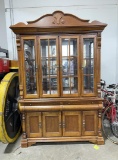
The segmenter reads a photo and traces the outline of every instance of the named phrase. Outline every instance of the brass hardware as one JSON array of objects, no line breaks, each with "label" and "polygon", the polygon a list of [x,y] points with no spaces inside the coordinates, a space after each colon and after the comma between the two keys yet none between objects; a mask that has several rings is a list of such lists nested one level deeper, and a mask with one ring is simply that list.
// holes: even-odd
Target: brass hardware
[{"label": "brass hardware", "polygon": [[60,129],[62,126],[62,124],[60,122],[59,125]]},{"label": "brass hardware", "polygon": [[84,67],[84,66],[81,67],[83,71]]},{"label": "brass hardware", "polygon": [[39,128],[42,128],[42,125],[40,121],[39,124]]},{"label": "brass hardware", "polygon": [[85,120],[83,120],[83,126],[85,129]]},{"label": "brass hardware", "polygon": [[54,67],[59,68],[59,66],[57,65]]},{"label": "brass hardware", "polygon": [[65,123],[63,121],[63,128],[65,128]]}]

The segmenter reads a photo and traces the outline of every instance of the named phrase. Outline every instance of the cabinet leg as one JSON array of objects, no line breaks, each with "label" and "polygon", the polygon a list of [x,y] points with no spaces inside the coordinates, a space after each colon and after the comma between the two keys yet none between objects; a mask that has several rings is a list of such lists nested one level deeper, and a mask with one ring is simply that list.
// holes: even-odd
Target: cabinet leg
[{"label": "cabinet leg", "polygon": [[36,144],[36,142],[28,142],[28,147],[34,144]]},{"label": "cabinet leg", "polygon": [[104,138],[102,137],[97,137],[99,138],[89,140],[89,142],[94,143],[92,144],[104,145]]},{"label": "cabinet leg", "polygon": [[94,143],[92,144],[97,144],[97,140],[89,140],[89,142]]},{"label": "cabinet leg", "polygon": [[27,139],[22,139],[21,142],[21,147],[23,148],[27,148],[28,146],[28,144]]},{"label": "cabinet leg", "polygon": [[103,137],[98,137],[97,142],[98,145],[104,145],[105,142]]}]

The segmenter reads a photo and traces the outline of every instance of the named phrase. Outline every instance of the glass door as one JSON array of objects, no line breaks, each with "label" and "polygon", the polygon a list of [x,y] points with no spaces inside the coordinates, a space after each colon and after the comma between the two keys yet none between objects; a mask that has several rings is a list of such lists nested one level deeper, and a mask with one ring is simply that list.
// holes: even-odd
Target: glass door
[{"label": "glass door", "polygon": [[96,44],[96,40],[95,36],[82,36],[82,40],[81,38],[82,44],[81,42],[82,46],[82,52],[81,50],[82,56],[82,62],[81,66],[82,72],[82,95],[90,96],[94,96],[96,91],[96,85],[95,87],[96,82],[96,78],[95,80],[96,75],[94,74],[96,74],[95,69],[96,71],[95,66],[96,62],[95,59],[96,61],[95,55],[96,57],[95,50]]},{"label": "glass door", "polygon": [[29,37],[24,37],[22,38],[23,46],[23,63],[24,61],[23,66],[24,70],[21,72],[23,72],[24,86],[25,87],[24,90],[24,95],[26,98],[37,97],[38,97],[38,86],[37,71],[38,67],[37,69],[37,63],[36,58],[37,60],[36,55],[37,57],[36,50],[36,38],[35,36],[31,36]]},{"label": "glass door", "polygon": [[79,48],[79,41],[78,37],[74,36],[61,36],[60,39],[60,69],[61,85],[61,95],[64,96],[78,96],[79,92],[78,85],[79,80],[78,75],[78,71],[79,59],[78,61],[79,52],[78,54]]},{"label": "glass door", "polygon": [[41,84],[40,82],[41,90],[41,96],[44,97],[58,97],[59,95],[59,68],[58,47],[58,41],[57,37],[53,36],[50,37],[46,36],[42,36],[41,38],[40,36],[39,43],[40,63],[41,73],[38,74],[41,74]]}]

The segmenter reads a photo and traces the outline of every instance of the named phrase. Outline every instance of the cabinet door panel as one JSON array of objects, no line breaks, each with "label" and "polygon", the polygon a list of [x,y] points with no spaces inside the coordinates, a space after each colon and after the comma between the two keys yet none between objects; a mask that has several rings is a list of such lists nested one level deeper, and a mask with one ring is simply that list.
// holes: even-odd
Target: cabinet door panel
[{"label": "cabinet door panel", "polygon": [[38,77],[37,73],[38,69],[37,64],[37,57],[36,42],[36,38],[35,36],[31,36],[29,37],[24,37],[22,38],[23,46],[22,50],[23,54],[23,68],[22,72],[24,81],[24,94],[25,98],[35,98],[39,97],[39,91],[38,86],[39,88],[38,81]]},{"label": "cabinet door panel", "polygon": [[97,133],[97,112],[95,111],[84,111],[83,114],[83,130],[82,134],[85,135],[90,135],[90,136],[98,134]]},{"label": "cabinet door panel", "polygon": [[43,112],[43,136],[46,137],[50,137],[55,136],[53,137],[60,136],[62,135],[61,126],[61,112]]},{"label": "cabinet door panel", "polygon": [[66,112],[63,112],[63,136],[80,136],[81,134],[81,112],[77,111],[73,112],[64,111]]},{"label": "cabinet door panel", "polygon": [[97,64],[96,59],[96,38],[93,34],[93,36],[91,35],[87,35],[89,36],[82,36],[81,42],[82,46],[81,45],[82,49],[81,51],[82,55],[82,60],[81,60],[82,62],[81,66],[82,70],[82,77],[81,75],[82,81],[82,95],[87,96],[91,96],[96,95],[96,68]]},{"label": "cabinet door panel", "polygon": [[41,119],[41,113],[37,112],[38,113],[28,113],[27,116],[27,120],[26,125],[27,133],[28,137],[32,138],[37,137],[41,137],[42,135],[42,127],[41,129],[42,125],[41,122],[42,124]]},{"label": "cabinet door panel", "polygon": [[39,40],[40,48],[39,46],[40,50],[39,48],[40,56],[40,67],[41,69],[39,74],[41,75],[40,81],[41,79],[40,85],[41,87],[40,92],[42,97],[58,97],[59,95],[59,69],[58,46],[58,41],[57,37],[53,36],[40,36]]},{"label": "cabinet door panel", "polygon": [[78,36],[61,36],[60,39],[60,69],[61,85],[61,95],[64,97],[71,96],[78,96],[79,92],[78,88],[79,86],[79,74],[78,70],[79,66],[79,50],[78,43],[79,45],[79,40]]}]

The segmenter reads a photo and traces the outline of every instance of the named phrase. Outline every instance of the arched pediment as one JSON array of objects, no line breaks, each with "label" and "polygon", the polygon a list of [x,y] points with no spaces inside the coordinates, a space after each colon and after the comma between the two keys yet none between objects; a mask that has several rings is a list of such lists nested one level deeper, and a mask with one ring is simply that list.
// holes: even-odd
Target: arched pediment
[{"label": "arched pediment", "polygon": [[65,14],[61,11],[56,11],[51,14],[47,14],[34,21],[30,21],[26,22],[29,24],[27,25],[32,25],[34,24],[36,26],[74,26],[72,25],[76,26],[81,25],[88,24],[89,20],[84,20],[77,17],[71,14]]},{"label": "arched pediment", "polygon": [[94,21],[90,23],[89,20],[87,20],[81,19],[71,14],[66,14],[61,11],[56,11],[51,14],[47,14],[33,21],[28,21],[27,24],[21,22],[11,26],[10,28],[15,32],[15,29],[26,28],[45,28],[43,29],[48,28],[48,29],[57,28],[62,28],[67,27],[65,28],[72,27],[77,27],[82,29],[82,26],[85,31],[84,26],[86,29],[92,27],[92,29],[96,28],[96,27],[100,29],[101,30],[103,30],[106,25],[106,24],[96,21]]}]

